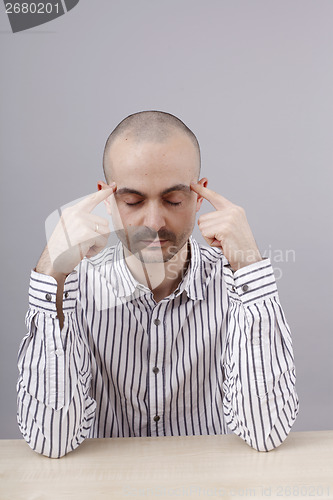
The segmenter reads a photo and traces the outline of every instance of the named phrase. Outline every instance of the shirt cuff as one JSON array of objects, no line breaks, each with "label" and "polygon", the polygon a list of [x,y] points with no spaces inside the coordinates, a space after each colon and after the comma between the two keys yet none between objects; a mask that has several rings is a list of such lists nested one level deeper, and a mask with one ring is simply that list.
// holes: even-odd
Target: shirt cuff
[{"label": "shirt cuff", "polygon": [[[56,279],[51,276],[42,274],[35,271],[31,270],[29,289],[29,306],[42,312],[51,314],[56,316],[57,312],[56,304],[57,284]],[[74,271],[67,276],[64,284],[63,297],[63,313],[74,311],[76,302],[78,286],[78,276],[77,271]]]},{"label": "shirt cuff", "polygon": [[264,300],[273,296],[277,296],[278,292],[273,269],[269,258],[257,262],[246,266],[234,272],[234,285],[236,290],[244,305],[249,305],[260,300]]}]

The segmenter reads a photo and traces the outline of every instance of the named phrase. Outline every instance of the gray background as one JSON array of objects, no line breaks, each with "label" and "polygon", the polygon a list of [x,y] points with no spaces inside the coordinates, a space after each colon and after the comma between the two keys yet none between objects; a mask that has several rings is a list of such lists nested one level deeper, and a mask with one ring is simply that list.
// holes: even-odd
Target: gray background
[{"label": "gray background", "polygon": [[[105,140],[117,123],[128,114],[145,109],[159,109],[178,115],[198,135],[203,157],[202,175],[207,177],[212,188],[246,209],[249,221],[261,250],[270,252],[277,273],[280,298],[292,331],[298,380],[297,385],[301,407],[294,430],[332,429],[332,216],[333,34],[333,0],[246,0],[242,1],[150,0],[82,0],[74,10],[54,21],[29,31],[12,35],[2,4],[0,10],[1,76],[1,282],[1,438],[20,438],[16,422],[16,359],[19,344],[26,332],[24,324],[30,269],[34,267],[45,244],[44,221],[51,212],[70,201],[95,191],[97,181],[103,178],[101,162]],[[211,207],[206,201],[200,213],[211,211]],[[194,233],[199,241],[203,241],[197,228]]]}]

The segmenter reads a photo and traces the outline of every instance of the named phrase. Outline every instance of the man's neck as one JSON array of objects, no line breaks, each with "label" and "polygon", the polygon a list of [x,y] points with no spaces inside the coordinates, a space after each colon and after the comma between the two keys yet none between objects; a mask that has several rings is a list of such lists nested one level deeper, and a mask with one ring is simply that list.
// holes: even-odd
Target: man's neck
[{"label": "man's neck", "polygon": [[140,260],[134,255],[130,253],[124,245],[124,254],[126,263],[134,278],[139,282],[143,284],[152,290],[156,301],[158,301],[172,293],[177,287],[183,278],[190,261],[190,243],[189,239],[182,248],[167,262],[147,263]]}]

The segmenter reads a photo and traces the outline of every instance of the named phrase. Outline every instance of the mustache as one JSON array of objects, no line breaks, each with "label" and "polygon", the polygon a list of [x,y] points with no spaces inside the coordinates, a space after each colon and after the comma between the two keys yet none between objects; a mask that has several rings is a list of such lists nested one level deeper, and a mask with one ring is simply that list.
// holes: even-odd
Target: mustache
[{"label": "mustache", "polygon": [[155,231],[148,228],[143,228],[138,230],[135,233],[131,235],[131,238],[133,242],[137,242],[141,240],[154,240],[158,238],[158,239],[163,240],[174,240],[175,238],[175,234],[165,229],[161,229],[160,231]]}]

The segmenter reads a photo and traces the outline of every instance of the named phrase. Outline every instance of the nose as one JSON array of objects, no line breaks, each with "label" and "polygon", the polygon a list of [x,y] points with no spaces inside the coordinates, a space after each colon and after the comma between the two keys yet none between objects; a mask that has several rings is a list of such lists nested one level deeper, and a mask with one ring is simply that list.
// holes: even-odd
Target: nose
[{"label": "nose", "polygon": [[158,232],[161,228],[165,226],[165,218],[163,214],[163,209],[156,203],[148,203],[145,208],[144,221],[144,226],[145,226]]}]

